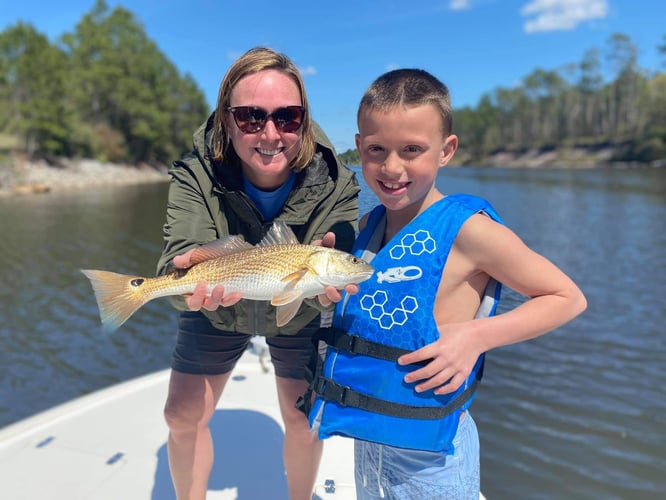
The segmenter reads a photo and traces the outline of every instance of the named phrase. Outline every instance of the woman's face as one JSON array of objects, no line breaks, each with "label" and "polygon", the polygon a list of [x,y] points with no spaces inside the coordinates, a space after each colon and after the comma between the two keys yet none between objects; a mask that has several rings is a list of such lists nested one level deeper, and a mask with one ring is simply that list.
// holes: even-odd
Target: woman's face
[{"label": "woman's face", "polygon": [[[301,144],[301,133],[302,127],[294,132],[286,132],[278,130],[273,119],[268,119],[263,129],[255,133],[244,133],[238,127],[230,111],[226,111],[227,128],[230,139],[240,160],[243,173],[251,183],[260,188],[268,190],[280,187],[289,177],[292,170],[288,167],[298,154]],[[269,114],[280,108],[287,106],[298,106],[302,104],[299,88],[291,78],[276,70],[265,70],[247,76],[238,81],[231,93],[230,107],[251,106],[263,108]]]}]

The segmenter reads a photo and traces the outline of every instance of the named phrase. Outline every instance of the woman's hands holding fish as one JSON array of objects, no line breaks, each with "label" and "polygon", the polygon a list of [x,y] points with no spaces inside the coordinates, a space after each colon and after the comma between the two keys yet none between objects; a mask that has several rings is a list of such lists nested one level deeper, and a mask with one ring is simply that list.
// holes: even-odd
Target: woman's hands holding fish
[{"label": "woman's hands holding fish", "polygon": [[[322,306],[327,307],[342,300],[342,292],[331,285],[325,288],[325,293],[318,295],[318,300]],[[327,232],[321,240],[314,240],[311,245],[322,246],[329,248],[333,248],[335,244],[335,233],[331,232]],[[345,286],[345,290],[351,295],[358,293],[359,287],[355,284],[350,284]]]},{"label": "woman's hands holding fish", "polygon": [[[231,293],[225,296],[223,285],[215,286],[209,296],[206,281],[200,281],[195,288],[192,294],[185,295],[185,301],[189,309],[195,311],[202,309],[210,311],[214,311],[220,306],[228,307],[238,302],[243,296],[238,292]],[[190,267],[190,258],[195,248],[180,255],[175,256],[173,260],[173,265],[177,268],[184,269]]]}]

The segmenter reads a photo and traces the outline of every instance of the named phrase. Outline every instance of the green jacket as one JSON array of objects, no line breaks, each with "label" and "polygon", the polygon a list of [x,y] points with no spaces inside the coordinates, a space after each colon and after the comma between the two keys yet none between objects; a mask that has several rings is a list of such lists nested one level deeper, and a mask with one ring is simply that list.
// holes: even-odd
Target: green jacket
[{"label": "green jacket", "polygon": [[[213,119],[213,114],[193,135],[193,151],[174,163],[169,172],[171,177],[165,223],[163,227],[164,246],[157,268],[158,275],[169,271],[173,257],[190,249],[228,235],[241,234],[249,243],[257,244],[262,238],[273,221],[265,221],[249,197],[242,190],[241,168],[213,163],[209,156]],[[311,163],[298,174],[292,191],[276,219],[286,222],[302,243],[310,243],[332,230],[336,235],[336,248],[351,251],[358,225],[358,194],[360,189],[354,173],[339,162],[332,145],[321,129],[316,125],[317,151]],[[278,329],[275,318],[275,308],[267,301],[243,300],[230,307],[220,307],[215,312],[202,311],[216,328],[227,331],[270,336],[278,334],[295,334],[319,315],[317,300],[306,300],[297,314],[288,324]],[[172,297],[171,302],[177,308],[184,311],[186,307],[183,297]]]}]

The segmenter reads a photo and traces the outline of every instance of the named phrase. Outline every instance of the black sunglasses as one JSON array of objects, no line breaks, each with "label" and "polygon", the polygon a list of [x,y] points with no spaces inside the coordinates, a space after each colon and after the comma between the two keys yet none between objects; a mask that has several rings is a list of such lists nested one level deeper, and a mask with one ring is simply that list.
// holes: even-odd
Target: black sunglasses
[{"label": "black sunglasses", "polygon": [[305,110],[303,106],[293,106],[279,107],[270,114],[262,107],[248,106],[228,107],[227,109],[233,115],[235,123],[242,132],[246,134],[250,134],[257,133],[264,129],[268,119],[272,119],[278,131],[288,133],[296,132],[301,126],[303,121]]}]

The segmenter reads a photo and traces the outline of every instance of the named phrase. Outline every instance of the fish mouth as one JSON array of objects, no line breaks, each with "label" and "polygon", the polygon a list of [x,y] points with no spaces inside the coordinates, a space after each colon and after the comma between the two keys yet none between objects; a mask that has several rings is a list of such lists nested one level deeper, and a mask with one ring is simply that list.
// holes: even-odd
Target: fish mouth
[{"label": "fish mouth", "polygon": [[374,273],[374,269],[369,271],[357,273],[352,279],[347,278],[342,280],[330,280],[326,285],[335,287],[336,288],[341,288],[349,284],[358,284],[371,278]]}]

